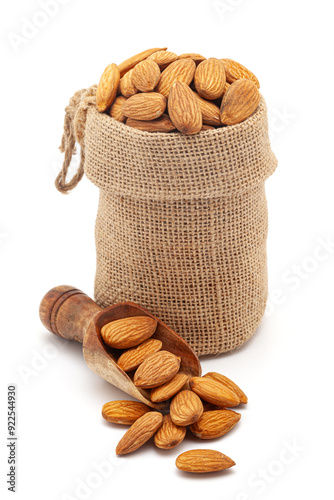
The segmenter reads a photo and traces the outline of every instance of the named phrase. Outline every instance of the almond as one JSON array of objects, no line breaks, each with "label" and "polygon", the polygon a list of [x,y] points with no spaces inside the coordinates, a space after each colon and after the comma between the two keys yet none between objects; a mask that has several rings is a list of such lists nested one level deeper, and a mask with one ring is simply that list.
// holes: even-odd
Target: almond
[{"label": "almond", "polygon": [[197,437],[201,439],[213,439],[218,438],[224,435],[231,430],[240,419],[242,415],[232,410],[223,410],[217,410],[204,412],[198,421],[191,425],[190,428],[191,432]]},{"label": "almond", "polygon": [[172,86],[177,80],[189,85],[194,77],[196,66],[192,59],[184,59],[182,60],[177,60],[172,63],[162,72],[160,81],[155,91],[163,95],[167,98],[170,90]]},{"label": "almond", "polygon": [[152,402],[160,402],[165,401],[169,399],[174,396],[178,392],[179,392],[189,379],[188,375],[181,373],[177,373],[173,378],[164,384],[153,389],[152,389],[151,393],[150,398]]},{"label": "almond", "polygon": [[180,81],[176,81],[173,85],[170,90],[168,102],[168,110],[171,120],[175,126],[181,133],[189,135],[198,133],[202,127],[202,115],[199,103],[195,97],[193,92],[188,85]]},{"label": "almond", "polygon": [[137,94],[138,90],[133,84],[132,82],[132,78],[133,70],[131,70],[123,76],[120,80],[119,87],[118,91],[125,97],[130,97],[136,94]]},{"label": "almond", "polygon": [[240,402],[239,397],[233,392],[229,389],[218,382],[214,380],[208,378],[200,377],[192,377],[189,382],[190,388],[199,396],[206,401],[210,403],[218,405],[218,406],[231,407],[237,406]]},{"label": "almond", "polygon": [[151,438],[159,428],[161,426],[163,418],[162,414],[158,412],[150,411],[138,419],[130,428],[125,434],[119,442],[116,448],[116,455],[122,455],[130,453],[136,450]]},{"label": "almond", "polygon": [[125,351],[118,359],[117,363],[120,368],[124,371],[130,371],[136,369],[146,358],[155,353],[161,350],[162,344],[160,340],[150,338],[138,346],[129,350]]},{"label": "almond", "polygon": [[240,388],[240,387],[227,377],[223,375],[216,372],[210,372],[203,376],[206,378],[209,378],[221,383],[232,391],[239,397],[240,401],[240,403],[247,404],[248,400],[248,399],[246,395]]},{"label": "almond", "polygon": [[202,403],[200,399],[195,393],[190,390],[183,390],[176,395],[172,400],[170,407],[170,415],[173,422],[177,425],[186,426],[191,424],[195,422],[199,419],[203,412],[203,407]]},{"label": "almond", "polygon": [[197,65],[201,62],[207,59],[203,56],[199,54],[195,53],[185,53],[178,56],[178,58],[179,60],[184,59],[192,59],[196,64]]},{"label": "almond", "polygon": [[137,369],[134,376],[134,384],[138,387],[146,389],[156,387],[163,384],[175,376],[179,369],[181,360],[182,359],[167,351],[160,351],[145,359],[143,363]]},{"label": "almond", "polygon": [[222,124],[220,118],[220,112],[219,107],[212,102],[202,98],[195,91],[194,94],[199,104],[202,114],[202,119],[204,124],[209,125],[221,126]]},{"label": "almond", "polygon": [[148,59],[149,60],[155,61],[159,66],[162,69],[166,67],[173,62],[178,59],[178,55],[174,53],[169,51],[158,51],[149,56]]},{"label": "almond", "polygon": [[114,118],[118,121],[121,122],[125,122],[126,118],[125,116],[122,112],[122,106],[125,101],[126,101],[126,97],[122,96],[118,96],[115,100],[111,106],[110,111],[110,116]]},{"label": "almond", "polygon": [[161,74],[160,69],[157,63],[151,60],[144,60],[135,66],[132,71],[132,84],[139,90],[143,92],[148,92],[153,91],[160,79]]},{"label": "almond", "polygon": [[249,70],[245,67],[239,63],[231,59],[220,59],[223,63],[225,68],[226,78],[227,82],[232,83],[240,79],[247,79],[253,81],[258,88],[261,86],[256,76]]},{"label": "almond", "polygon": [[224,470],[235,465],[235,462],[227,456],[218,451],[206,449],[200,449],[196,450],[190,450],[179,455],[176,460],[176,467],[182,471],[194,473],[204,473]]},{"label": "almond", "polygon": [[118,68],[116,64],[109,64],[105,69],[100,79],[99,83],[97,87],[96,98],[96,102],[97,108],[99,112],[103,112],[110,107],[114,100],[117,94],[117,91],[120,79],[120,73]]},{"label": "almond", "polygon": [[255,83],[250,80],[244,79],[233,82],[228,90],[225,94],[224,94],[220,110],[222,123],[229,125],[233,125],[242,122],[254,112],[258,106],[260,101],[260,93]]},{"label": "almond", "polygon": [[101,335],[105,343],[111,347],[122,349],[133,347],[143,342],[153,335],[157,326],[157,321],[151,317],[145,316],[134,316],[113,321],[103,326],[101,330]]},{"label": "almond", "polygon": [[215,127],[210,125],[204,124],[203,123],[201,130],[202,131],[214,130],[215,128]]},{"label": "almond", "polygon": [[136,128],[142,131],[153,132],[169,132],[176,129],[167,114],[162,114],[161,117],[154,120],[146,121],[141,120],[137,120],[128,118],[125,124],[131,127]]},{"label": "almond", "polygon": [[225,84],[224,91],[224,95],[230,87],[231,84],[227,82]]},{"label": "almond", "polygon": [[194,81],[197,92],[202,97],[206,99],[213,100],[218,98],[223,95],[226,81],[225,71],[224,66],[221,60],[214,58],[210,58],[201,62],[196,69]]},{"label": "almond", "polygon": [[164,96],[158,93],[154,92],[148,93],[142,93],[135,95],[131,97],[123,104],[122,111],[127,117],[132,119],[148,121],[153,120],[159,117],[164,113],[166,106],[166,100]]},{"label": "almond", "polygon": [[163,417],[163,422],[161,426],[155,435],[154,438],[155,445],[159,448],[166,449],[170,449],[175,447],[179,445],[183,440],[186,434],[186,427],[176,425],[171,419],[170,415],[168,414]]},{"label": "almond", "polygon": [[149,406],[143,403],[135,401],[125,400],[120,400],[118,401],[112,401],[107,403],[103,405],[102,410],[102,415],[104,419],[110,422],[114,423],[127,425],[131,425],[139,418],[151,410]]},{"label": "almond", "polygon": [[168,48],[152,48],[139,53],[122,62],[118,67],[121,77],[125,74],[135,66],[142,61],[146,59],[152,54],[159,51],[163,51],[167,49]]}]

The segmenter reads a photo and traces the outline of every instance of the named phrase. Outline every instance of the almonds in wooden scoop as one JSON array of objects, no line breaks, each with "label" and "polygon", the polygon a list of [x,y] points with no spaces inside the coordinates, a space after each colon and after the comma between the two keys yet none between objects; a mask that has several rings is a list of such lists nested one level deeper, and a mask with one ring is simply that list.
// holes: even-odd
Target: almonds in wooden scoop
[{"label": "almonds in wooden scoop", "polygon": [[101,330],[101,335],[105,343],[111,347],[119,349],[124,349],[136,346],[146,340],[154,334],[157,326],[157,321],[149,316],[134,316],[113,321],[103,326]]},{"label": "almonds in wooden scoop", "polygon": [[146,358],[136,371],[134,377],[134,383],[137,387],[145,389],[157,387],[163,384],[174,377],[178,371],[180,366],[181,359],[170,352],[162,350]]}]

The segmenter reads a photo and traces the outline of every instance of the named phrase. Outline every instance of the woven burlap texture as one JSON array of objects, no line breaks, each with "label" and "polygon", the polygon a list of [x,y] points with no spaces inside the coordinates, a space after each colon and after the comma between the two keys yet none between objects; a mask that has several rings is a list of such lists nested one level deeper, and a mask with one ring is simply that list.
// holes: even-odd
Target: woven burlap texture
[{"label": "woven burlap texture", "polygon": [[96,225],[97,266],[95,284],[95,300],[102,307],[125,301],[137,302],[161,319],[186,339],[198,355],[217,354],[240,347],[254,332],[263,318],[267,296],[267,278],[266,245],[268,222],[264,182],[275,170],[277,162],[269,143],[266,105],[262,97],[258,110],[243,123],[188,136],[175,133],[163,134],[138,131],[116,121],[106,114],[99,114],[93,104],[85,107],[85,129],[79,138],[85,152],[84,169],[86,176],[101,190]]}]

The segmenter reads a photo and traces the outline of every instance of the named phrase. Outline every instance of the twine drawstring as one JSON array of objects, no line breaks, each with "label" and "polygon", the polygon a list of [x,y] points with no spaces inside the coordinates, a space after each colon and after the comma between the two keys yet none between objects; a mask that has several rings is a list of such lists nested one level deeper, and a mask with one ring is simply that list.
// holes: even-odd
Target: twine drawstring
[{"label": "twine drawstring", "polygon": [[[97,86],[93,85],[87,89],[83,89],[76,92],[70,100],[69,104],[65,109],[64,130],[60,147],[60,151],[65,154],[62,168],[55,181],[56,188],[63,193],[67,193],[73,189],[80,181],[84,173],[85,151],[84,139],[87,111],[89,106],[95,104],[96,100],[96,90]],[[67,182],[66,179],[73,155],[77,153],[76,142],[80,143],[81,149],[81,157],[79,166],[72,179]]]}]

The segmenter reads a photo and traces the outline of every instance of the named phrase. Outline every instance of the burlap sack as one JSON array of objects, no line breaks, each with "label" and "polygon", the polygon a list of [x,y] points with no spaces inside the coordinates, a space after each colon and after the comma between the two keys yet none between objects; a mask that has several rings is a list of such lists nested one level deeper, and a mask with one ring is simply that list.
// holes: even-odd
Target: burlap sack
[{"label": "burlap sack", "polygon": [[[238,347],[254,333],[264,313],[267,295],[266,241],[268,221],[264,182],[273,173],[277,162],[269,144],[266,107],[263,98],[255,114],[241,124],[208,131],[192,136],[141,132],[116,121],[105,114],[98,113],[94,105],[95,86],[76,94],[67,110],[62,148],[65,152],[65,165],[56,182],[58,189],[66,191],[73,187],[84,173],[101,190],[96,226],[97,267],[95,285],[95,299],[101,307],[124,301],[137,302],[152,312],[185,338],[199,355],[222,353]],[[82,158],[78,173],[70,183],[66,183],[66,175],[75,139],[82,145]]]}]

